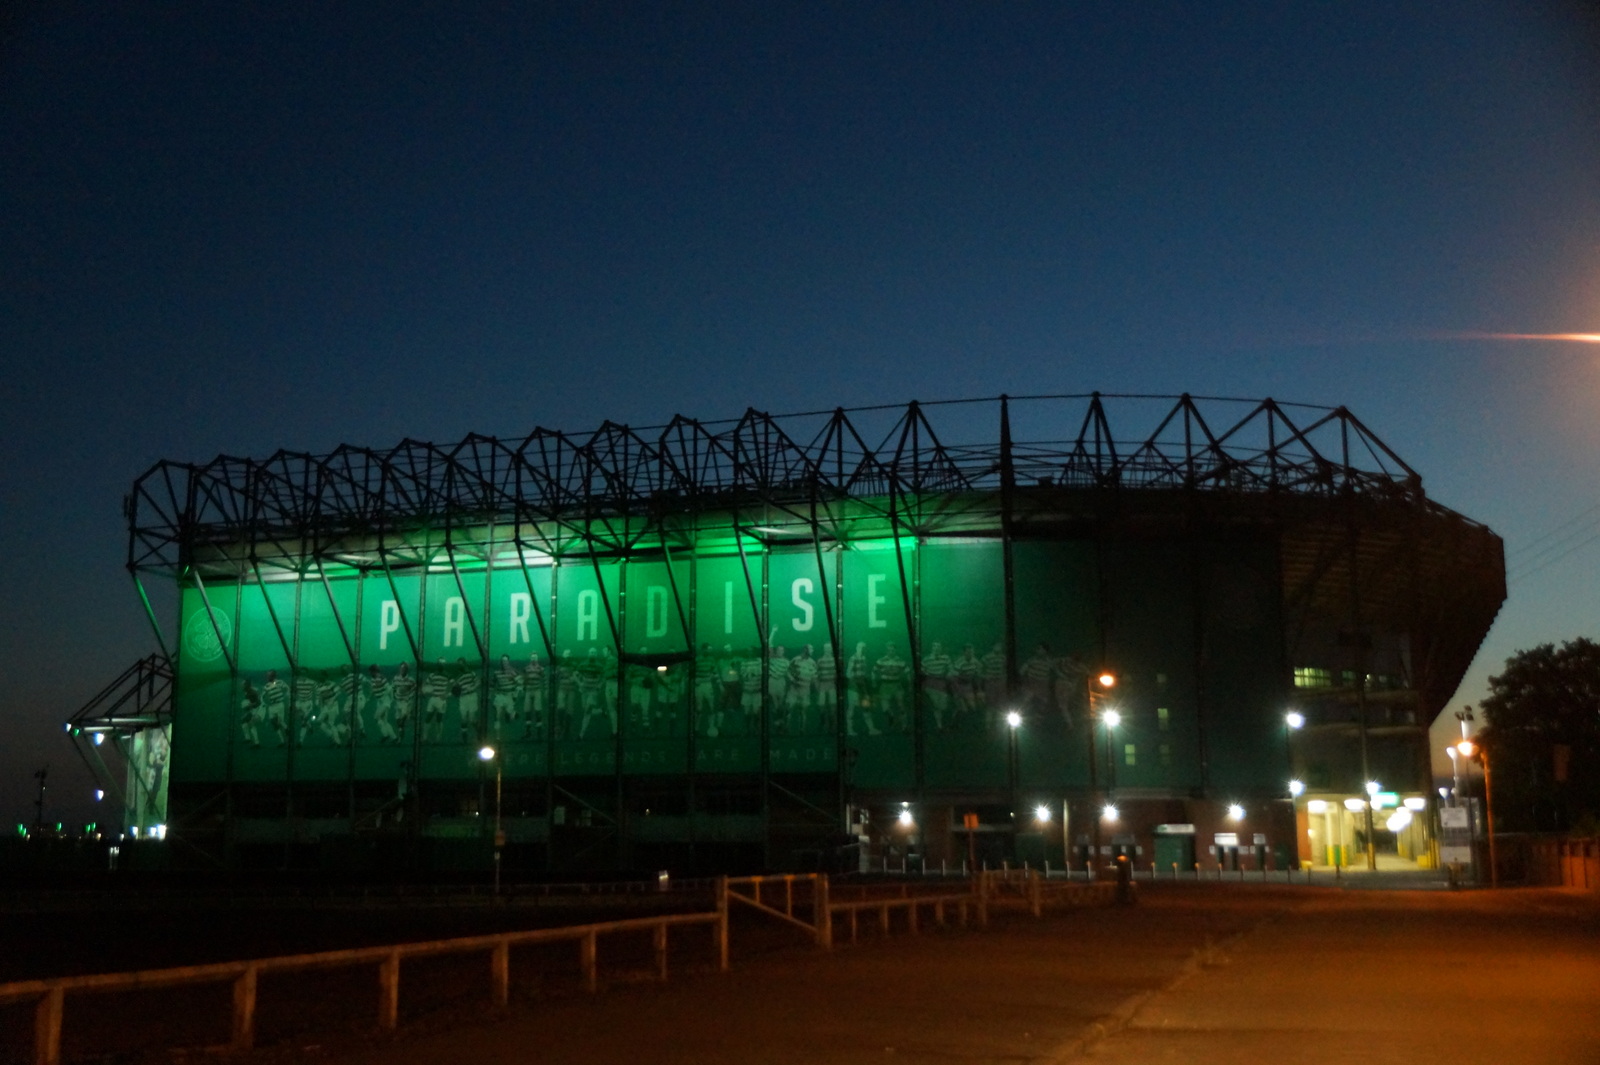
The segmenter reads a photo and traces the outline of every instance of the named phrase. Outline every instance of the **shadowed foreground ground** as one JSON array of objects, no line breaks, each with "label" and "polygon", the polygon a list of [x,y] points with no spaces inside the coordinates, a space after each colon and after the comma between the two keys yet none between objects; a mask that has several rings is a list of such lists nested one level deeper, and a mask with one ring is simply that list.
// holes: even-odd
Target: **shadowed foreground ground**
[{"label": "shadowed foreground ground", "polygon": [[1186,885],[1148,890],[1137,908],[1082,912],[1038,922],[1016,917],[988,932],[949,933],[844,949],[829,958],[802,951],[745,962],[724,978],[710,974],[662,986],[634,985],[601,996],[515,1007],[507,1018],[466,1029],[401,1037],[385,1046],[343,1047],[329,1055],[340,1062],[608,1063],[856,1063],[1193,1062],[1600,1063],[1600,899],[1550,890],[1462,893],[1347,891]]},{"label": "shadowed foreground ground", "polygon": [[[674,978],[663,986],[629,974],[648,966],[648,952],[618,942],[604,993],[588,997],[575,989],[569,951],[513,957],[513,1005],[502,1013],[487,1007],[487,963],[481,956],[407,966],[400,1033],[390,1039],[372,1034],[376,987],[371,971],[308,974],[262,990],[260,1059],[398,1065],[427,1062],[518,1063],[854,1063],[1211,1062],[1600,1063],[1600,897],[1553,890],[1487,892],[1385,891],[1202,883],[1143,885],[1137,907],[1073,912],[1043,919],[1008,914],[987,931],[948,931],[870,941],[823,956],[782,932],[742,922],[734,928],[734,971],[717,975],[699,932],[674,953]],[[140,1012],[210,1018],[212,1029],[172,1026],[163,1044],[220,1042],[225,1035],[227,991],[218,989],[160,993]],[[98,1006],[69,1003],[67,1055],[99,1058]]]}]

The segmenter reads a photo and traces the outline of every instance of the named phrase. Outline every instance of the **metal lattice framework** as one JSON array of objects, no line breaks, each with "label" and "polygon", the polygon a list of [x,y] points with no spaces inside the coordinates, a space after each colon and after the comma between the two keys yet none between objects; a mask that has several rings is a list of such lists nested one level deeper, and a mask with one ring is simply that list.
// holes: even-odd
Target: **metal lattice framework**
[{"label": "metal lattice framework", "polygon": [[[815,525],[818,507],[849,500],[886,505],[896,524],[916,533],[917,508],[905,502],[932,497],[1003,493],[1020,485],[1117,491],[1153,490],[1333,498],[1376,497],[1458,517],[1424,497],[1419,475],[1348,410],[1248,399],[1092,394],[917,403],[776,416],[751,410],[735,421],[704,422],[680,416],[663,425],[641,430],[610,422],[585,435],[538,428],[521,440],[473,434],[449,446],[407,439],[388,449],[343,446],[324,456],[283,450],[263,460],[221,456],[202,464],[161,461],[139,478],[128,501],[131,571],[181,574],[209,549],[238,557],[238,545],[249,544],[248,557],[331,558],[359,538],[380,543],[423,529],[446,531],[488,524],[541,531],[542,549],[562,553],[554,538],[564,536],[592,551],[625,553],[651,518],[760,505]],[[1078,428],[1075,436],[1031,442],[1014,441],[1011,426],[1020,417]],[[1112,414],[1126,415],[1157,411],[1154,428],[1132,436],[1114,427]],[[984,436],[982,444],[948,445],[929,414],[935,409],[948,428]]]}]

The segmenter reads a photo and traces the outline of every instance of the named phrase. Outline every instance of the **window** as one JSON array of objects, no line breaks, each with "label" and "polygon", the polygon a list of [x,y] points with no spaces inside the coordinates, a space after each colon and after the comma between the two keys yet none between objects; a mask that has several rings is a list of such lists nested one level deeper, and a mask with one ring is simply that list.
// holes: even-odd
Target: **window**
[{"label": "window", "polygon": [[1136,765],[1136,745],[1130,743],[1124,746],[1124,753],[1125,763],[1128,767]]},{"label": "window", "polygon": [[1169,708],[1163,707],[1157,707],[1158,728],[1162,731],[1168,731],[1170,728],[1170,713]]},{"label": "window", "polygon": [[1172,763],[1171,744],[1161,744],[1158,749],[1159,758],[1162,766],[1170,767]]},{"label": "window", "polygon": [[1331,687],[1333,683],[1333,676],[1331,670],[1313,667],[1295,667],[1293,673],[1294,687],[1299,688],[1318,688]]}]

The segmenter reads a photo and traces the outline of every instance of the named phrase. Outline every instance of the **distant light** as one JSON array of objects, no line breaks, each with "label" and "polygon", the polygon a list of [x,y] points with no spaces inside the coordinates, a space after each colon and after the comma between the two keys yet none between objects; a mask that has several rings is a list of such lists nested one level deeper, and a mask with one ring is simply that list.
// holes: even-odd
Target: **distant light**
[{"label": "distant light", "polygon": [[1375,781],[1368,781],[1365,786],[1366,793],[1370,796],[1376,796],[1381,790],[1381,786],[1379,782]]},{"label": "distant light", "polygon": [[1344,800],[1345,808],[1353,812],[1359,812],[1367,808],[1367,802],[1359,798],[1348,798]]},{"label": "distant light", "polygon": [[1297,798],[1304,793],[1305,789],[1304,783],[1297,779],[1288,781],[1288,790],[1290,795]]},{"label": "distant light", "polygon": [[1013,729],[1017,729],[1022,722],[1022,718],[1019,712],[1012,710],[1007,713],[1005,719],[1008,726]]},{"label": "distant light", "polygon": [[668,666],[663,664],[656,667],[657,673],[666,673],[668,670]]},{"label": "distant light", "polygon": [[1403,804],[1405,808],[1414,812],[1419,812],[1425,809],[1427,804],[1426,799],[1419,797],[1406,797]]},{"label": "distant light", "polygon": [[901,825],[908,826],[913,825],[913,817],[912,812],[908,809],[902,809],[898,816],[898,820]]},{"label": "distant light", "polygon": [[1313,814],[1324,814],[1327,810],[1327,804],[1324,800],[1314,799],[1307,802],[1307,812]]},{"label": "distant light", "polygon": [[96,789],[95,794],[95,798],[97,802],[103,800],[105,794],[103,789]]},{"label": "distant light", "polygon": [[1387,829],[1392,832],[1397,832],[1402,830],[1412,822],[1412,815],[1411,811],[1402,807],[1398,809],[1387,819],[1386,824]]},{"label": "distant light", "polygon": [[1119,819],[1119,812],[1117,807],[1112,804],[1106,804],[1103,808],[1101,813],[1103,821],[1114,822]]},{"label": "distant light", "polygon": [[485,762],[493,760],[497,753],[494,747],[486,745],[477,752],[480,759]]},{"label": "distant light", "polygon": [[1050,822],[1052,814],[1049,806],[1042,804],[1035,807],[1035,819],[1040,822]]},{"label": "distant light", "polygon": [[1103,715],[1103,720],[1107,727],[1114,728],[1120,725],[1122,719],[1120,713],[1114,709],[1105,711]]},{"label": "distant light", "polygon": [[104,733],[98,732],[93,733],[93,743],[97,746],[102,745],[104,741]]},{"label": "distant light", "polygon": [[64,723],[64,730],[69,733],[72,733],[73,729],[73,726],[71,722]]},{"label": "distant light", "polygon": [[1291,711],[1285,715],[1285,721],[1290,729],[1301,729],[1305,724],[1306,720],[1303,714],[1297,711]]},{"label": "distant light", "polygon": [[1469,758],[1473,756],[1477,748],[1470,740],[1463,739],[1455,746],[1461,755]]},{"label": "distant light", "polygon": [[1246,814],[1245,808],[1241,805],[1236,803],[1229,805],[1227,812],[1229,820],[1236,821],[1243,820]]},{"label": "distant light", "polygon": [[167,826],[164,824],[157,824],[150,827],[148,834],[152,838],[159,840],[164,840],[167,833]]},{"label": "distant light", "polygon": [[1105,688],[1111,688],[1115,686],[1117,679],[1114,674],[1107,672],[1103,672],[1097,679],[1100,685]]}]

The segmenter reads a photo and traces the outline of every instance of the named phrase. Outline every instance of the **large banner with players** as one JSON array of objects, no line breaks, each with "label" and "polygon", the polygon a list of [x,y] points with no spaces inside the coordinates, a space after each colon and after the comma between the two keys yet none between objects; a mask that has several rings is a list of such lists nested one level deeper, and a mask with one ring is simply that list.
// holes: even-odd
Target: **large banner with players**
[{"label": "large banner with players", "polygon": [[[491,744],[509,777],[843,772],[848,786],[883,788],[996,786],[1008,781],[1014,752],[1021,781],[1071,780],[1085,772],[1085,677],[1098,651],[1095,553],[1079,543],[1018,544],[1013,548],[1014,661],[1008,661],[1005,560],[1000,541],[884,539],[824,550],[813,547],[592,559],[333,573],[188,587],[184,593],[172,772],[179,780],[246,781],[476,778],[483,770],[477,751]],[[1020,731],[1005,724],[1011,709],[1025,717]]]}]

